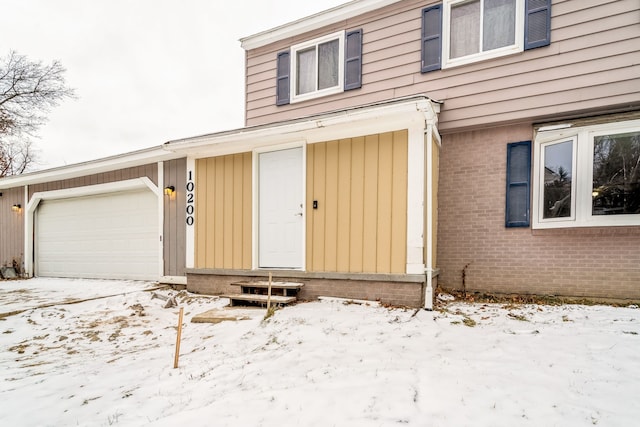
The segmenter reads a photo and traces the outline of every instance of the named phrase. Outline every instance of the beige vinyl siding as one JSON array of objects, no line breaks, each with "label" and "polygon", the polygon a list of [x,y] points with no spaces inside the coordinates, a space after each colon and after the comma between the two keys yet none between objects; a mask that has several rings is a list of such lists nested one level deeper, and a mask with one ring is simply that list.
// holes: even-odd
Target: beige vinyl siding
[{"label": "beige vinyl siding", "polygon": [[[12,266],[14,259],[20,267],[24,260],[23,254],[24,248],[24,210],[25,206],[24,199],[24,187],[15,187],[17,188],[5,189],[0,190],[1,195],[0,200],[0,267],[5,266]],[[14,212],[11,207],[15,204],[21,204],[22,210],[18,212]]]},{"label": "beige vinyl siding", "polygon": [[148,177],[153,183],[157,185],[158,179],[158,165],[155,163],[150,164],[101,173],[68,179],[35,184],[29,186],[29,199],[36,192],[48,191],[72,188],[120,181],[142,177]]},{"label": "beige vinyl siding", "polygon": [[[408,135],[406,130],[326,142],[309,145],[307,150],[307,223],[306,258],[307,270],[316,272],[383,273],[404,273],[406,266],[407,146]],[[313,209],[313,200],[318,201],[318,209]]]},{"label": "beige vinyl siding", "polygon": [[237,154],[196,160],[195,231],[195,268],[251,269],[252,265],[252,227],[251,223],[252,201],[252,154],[248,152]]},{"label": "beige vinyl siding", "polygon": [[[424,94],[443,102],[438,127],[441,133],[468,128],[484,127],[490,124],[526,121],[558,117],[582,110],[598,111],[640,103],[640,65],[637,60],[640,54],[639,4],[637,0],[601,1],[553,1],[551,27],[551,45],[513,55],[424,74],[420,73],[420,12],[423,7],[437,3],[407,0],[355,18],[340,25],[335,25],[247,52],[246,121],[249,126],[351,107],[407,95]],[[275,54],[296,43],[338,30],[363,28],[363,85],[361,89],[290,105],[276,107],[275,102]]]},{"label": "beige vinyl siding", "polygon": [[164,275],[169,276],[185,276],[186,249],[186,171],[186,158],[183,158],[164,162],[163,172],[164,178],[164,186],[175,186],[175,193],[171,196],[164,196],[164,224],[163,239]]}]

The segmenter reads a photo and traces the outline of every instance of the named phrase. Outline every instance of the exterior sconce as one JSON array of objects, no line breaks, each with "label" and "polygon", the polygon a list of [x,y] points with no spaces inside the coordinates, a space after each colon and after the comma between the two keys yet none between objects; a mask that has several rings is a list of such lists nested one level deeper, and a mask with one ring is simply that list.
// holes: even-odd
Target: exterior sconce
[{"label": "exterior sconce", "polygon": [[21,205],[19,204],[15,204],[10,208],[15,212],[19,212],[21,209]]},{"label": "exterior sconce", "polygon": [[173,186],[168,186],[164,188],[164,194],[168,196],[172,196],[173,195],[175,191],[175,187]]}]

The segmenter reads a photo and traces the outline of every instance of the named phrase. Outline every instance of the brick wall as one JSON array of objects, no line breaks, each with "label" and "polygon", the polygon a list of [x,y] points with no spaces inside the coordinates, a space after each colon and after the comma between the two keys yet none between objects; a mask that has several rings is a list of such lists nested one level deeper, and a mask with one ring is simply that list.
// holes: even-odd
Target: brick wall
[{"label": "brick wall", "polygon": [[[315,300],[319,296],[328,296],[351,299],[378,300],[382,303],[396,306],[419,307],[423,305],[424,284],[412,282],[392,282],[361,280],[310,279],[274,277],[274,280],[304,283],[304,287],[300,290],[299,299],[304,300]],[[217,295],[229,293],[238,293],[241,289],[237,286],[232,286],[231,283],[245,281],[267,280],[263,277],[233,276],[210,274],[199,274],[187,273],[187,290],[196,293]]]},{"label": "brick wall", "polygon": [[498,128],[444,135],[440,163],[438,245],[438,266],[441,272],[439,279],[440,285],[447,288],[462,289],[462,270],[466,268],[465,282],[467,290],[472,290],[501,293],[524,293],[606,298],[640,299],[640,227],[607,227],[534,230],[530,228],[505,228],[506,143],[532,139],[532,126],[526,124]]}]

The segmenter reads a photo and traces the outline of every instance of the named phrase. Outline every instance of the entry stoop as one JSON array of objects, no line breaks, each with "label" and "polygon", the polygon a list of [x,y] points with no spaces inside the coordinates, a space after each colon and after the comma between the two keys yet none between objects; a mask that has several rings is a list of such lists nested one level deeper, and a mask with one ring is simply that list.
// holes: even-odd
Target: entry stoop
[{"label": "entry stoop", "polygon": [[[243,305],[253,305],[266,306],[269,298],[268,293],[269,285],[269,281],[243,281],[230,284],[240,288],[240,292],[221,296],[230,299],[230,306]],[[291,282],[281,282],[271,281],[271,295],[270,300],[272,305],[277,305],[284,306],[296,302],[298,292],[304,285],[303,283]]]}]

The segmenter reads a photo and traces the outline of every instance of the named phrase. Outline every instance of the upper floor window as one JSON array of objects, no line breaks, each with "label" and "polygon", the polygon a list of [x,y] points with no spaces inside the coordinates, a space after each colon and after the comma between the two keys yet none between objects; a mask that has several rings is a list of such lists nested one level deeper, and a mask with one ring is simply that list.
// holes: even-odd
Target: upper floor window
[{"label": "upper floor window", "polygon": [[291,47],[291,73],[293,85],[292,102],[343,91],[344,32],[340,32]]},{"label": "upper floor window", "polygon": [[444,2],[444,45],[443,53],[444,67],[452,66],[523,51],[524,17],[524,0],[450,0]]},{"label": "upper floor window", "polygon": [[294,45],[289,50],[277,53],[276,105],[283,105],[359,88],[362,84],[362,29],[335,33],[326,36]]},{"label": "upper floor window", "polygon": [[551,0],[444,0],[442,4],[426,7],[422,12],[422,73],[516,53],[525,50],[548,45],[550,41],[550,28]]},{"label": "upper floor window", "polygon": [[640,120],[550,131],[538,132],[534,149],[535,156],[534,183],[534,228],[546,228],[584,226],[640,225]]}]

